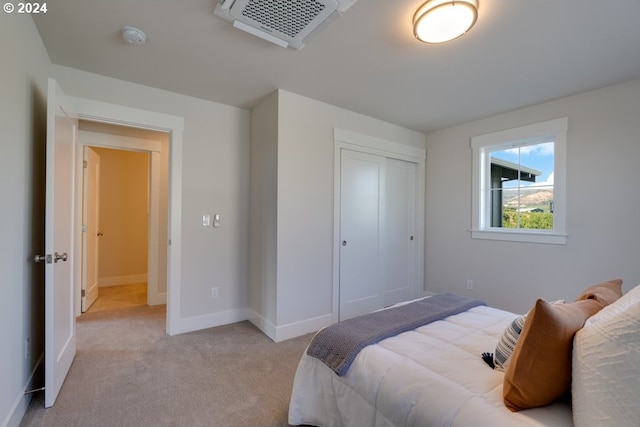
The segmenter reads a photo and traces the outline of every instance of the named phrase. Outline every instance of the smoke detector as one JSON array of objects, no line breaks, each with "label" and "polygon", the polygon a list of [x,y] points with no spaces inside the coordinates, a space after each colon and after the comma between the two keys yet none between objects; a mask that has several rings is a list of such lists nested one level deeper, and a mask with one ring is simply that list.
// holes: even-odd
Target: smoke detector
[{"label": "smoke detector", "polygon": [[121,29],[123,39],[130,44],[137,45],[141,45],[145,43],[146,39],[146,34],[141,30],[137,28],[129,26],[126,26]]},{"label": "smoke detector", "polygon": [[214,10],[214,14],[228,21],[232,22],[234,27],[271,42],[285,48],[301,49],[310,40],[313,35],[337,18],[358,0],[220,0]]}]

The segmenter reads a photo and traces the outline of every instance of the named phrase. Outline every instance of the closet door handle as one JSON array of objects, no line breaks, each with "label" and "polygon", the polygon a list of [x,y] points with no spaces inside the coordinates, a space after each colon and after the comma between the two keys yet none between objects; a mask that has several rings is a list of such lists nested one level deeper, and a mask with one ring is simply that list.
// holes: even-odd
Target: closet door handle
[{"label": "closet door handle", "polygon": [[347,245],[347,241],[345,240],[342,241],[342,246],[346,246]]}]

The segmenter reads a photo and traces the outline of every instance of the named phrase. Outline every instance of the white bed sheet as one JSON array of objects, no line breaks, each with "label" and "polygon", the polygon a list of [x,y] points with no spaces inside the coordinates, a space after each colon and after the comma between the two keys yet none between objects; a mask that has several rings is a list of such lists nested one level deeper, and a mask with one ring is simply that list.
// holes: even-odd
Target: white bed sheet
[{"label": "white bed sheet", "polygon": [[570,403],[558,402],[548,406],[514,413],[504,406],[502,398],[502,385],[504,373],[492,370],[481,358],[482,352],[492,352],[505,327],[515,318],[515,314],[481,305],[467,311],[384,340],[361,351],[345,375],[340,377],[318,359],[303,354],[295,376],[289,410],[289,423],[293,425],[306,424],[321,427],[405,427],[476,426],[508,427],[523,426],[573,426]]}]

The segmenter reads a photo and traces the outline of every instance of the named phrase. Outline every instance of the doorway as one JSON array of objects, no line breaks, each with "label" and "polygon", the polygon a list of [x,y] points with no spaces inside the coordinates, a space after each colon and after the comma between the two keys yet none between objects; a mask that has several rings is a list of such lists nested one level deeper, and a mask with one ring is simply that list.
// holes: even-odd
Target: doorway
[{"label": "doorway", "polygon": [[149,170],[150,156],[148,152],[86,146],[84,147],[83,226],[83,267],[82,312],[94,312],[149,304],[147,279],[149,227]]},{"label": "doorway", "polygon": [[[56,80],[49,77],[47,96],[47,136],[45,230],[45,254],[36,257],[36,261],[46,262],[45,269],[45,407],[53,406],[76,353],[75,318],[81,314],[82,234],[82,192],[82,156],[75,154],[83,148],[78,139],[78,119],[105,124],[157,131],[167,137],[167,172],[164,176],[167,181],[167,197],[171,202],[166,204],[168,213],[166,239],[160,246],[158,240],[160,233],[150,233],[149,248],[165,247],[166,253],[166,333],[172,335],[185,331],[181,324],[179,299],[181,287],[180,273],[181,251],[182,140],[185,120],[180,117],[65,95]],[[151,156],[150,224],[158,224],[159,190],[160,174],[153,171],[159,171],[160,156],[157,150]],[[157,268],[149,268],[149,276],[158,272]],[[150,262],[157,262],[158,256],[149,256]]]},{"label": "doorway", "polygon": [[[167,303],[167,246],[158,243],[168,241],[168,199],[169,137],[167,133],[89,121],[79,120],[79,150],[94,152],[100,160],[102,194],[99,201],[99,228],[84,214],[82,223],[81,297],[76,306],[76,315],[91,309],[87,304],[81,304],[89,292],[92,255],[89,233],[96,232],[102,253],[99,258],[98,296],[101,290],[104,298],[98,297],[94,310],[137,305],[142,301],[145,305],[159,305]],[[80,182],[83,210],[87,210],[87,202],[92,200],[91,194],[86,194]],[[80,159],[79,168],[90,167],[90,161]]]}]

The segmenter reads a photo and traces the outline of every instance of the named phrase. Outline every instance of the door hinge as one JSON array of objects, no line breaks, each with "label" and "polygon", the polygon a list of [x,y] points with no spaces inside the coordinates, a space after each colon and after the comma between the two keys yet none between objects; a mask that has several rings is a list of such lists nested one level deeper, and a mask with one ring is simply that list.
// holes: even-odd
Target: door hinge
[{"label": "door hinge", "polygon": [[88,163],[85,159],[83,162],[83,168],[87,168],[88,167]]},{"label": "door hinge", "polygon": [[82,232],[85,233],[87,232],[87,227],[86,225],[82,225]]},{"label": "door hinge", "polygon": [[85,297],[86,295],[86,291],[87,290],[83,289],[81,291],[81,297]]}]

